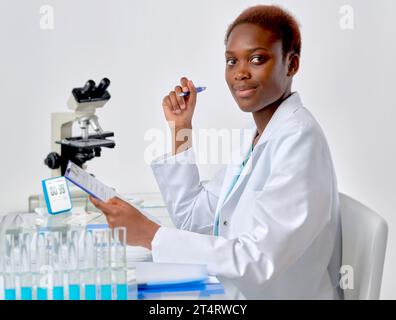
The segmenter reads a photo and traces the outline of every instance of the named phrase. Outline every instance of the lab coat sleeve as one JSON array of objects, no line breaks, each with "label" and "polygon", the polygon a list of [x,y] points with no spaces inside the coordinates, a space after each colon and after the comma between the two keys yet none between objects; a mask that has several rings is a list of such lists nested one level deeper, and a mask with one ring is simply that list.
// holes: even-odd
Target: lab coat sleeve
[{"label": "lab coat sleeve", "polygon": [[206,264],[209,274],[233,279],[236,286],[248,298],[254,298],[270,280],[285,271],[299,259],[329,222],[331,214],[332,192],[329,156],[324,139],[318,131],[303,127],[288,131],[266,146],[271,149],[271,174],[264,188],[251,194],[252,199],[249,209],[252,221],[252,231],[241,233],[238,237],[230,239],[199,234],[162,227],[157,232],[152,242],[152,255],[155,262]]},{"label": "lab coat sleeve", "polygon": [[209,234],[213,233],[214,216],[224,172],[223,168],[214,179],[206,183],[201,183],[198,169],[195,160],[195,154],[192,148],[185,151],[174,156],[166,155],[152,162],[151,166],[158,185],[167,207],[167,209],[173,222],[178,229],[186,230],[199,233]]}]

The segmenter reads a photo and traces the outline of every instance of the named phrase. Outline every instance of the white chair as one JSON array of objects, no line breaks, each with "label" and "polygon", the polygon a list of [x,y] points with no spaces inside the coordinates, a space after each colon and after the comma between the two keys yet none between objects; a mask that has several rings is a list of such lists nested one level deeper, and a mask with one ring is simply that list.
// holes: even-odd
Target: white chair
[{"label": "white chair", "polygon": [[351,266],[353,271],[353,289],[345,288],[344,293],[345,300],[356,300],[379,299],[386,248],[387,243],[388,227],[386,221],[376,213],[362,204],[340,192],[340,203],[341,211],[343,251],[342,266]]}]

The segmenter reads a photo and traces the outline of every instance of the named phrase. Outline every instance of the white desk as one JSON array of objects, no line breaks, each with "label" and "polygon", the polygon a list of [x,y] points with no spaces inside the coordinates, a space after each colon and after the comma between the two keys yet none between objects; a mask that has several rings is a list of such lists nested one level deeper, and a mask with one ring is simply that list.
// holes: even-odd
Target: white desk
[{"label": "white desk", "polygon": [[[129,299],[183,299],[183,300],[190,299],[227,299],[223,287],[213,276],[203,283],[195,283],[189,285],[171,286],[164,288],[148,288],[141,290],[137,290],[136,280],[130,278],[129,285]],[[141,209],[155,220],[162,225],[170,228],[175,227],[171,220],[159,193],[146,193],[144,194],[134,194],[122,195],[128,198],[144,200],[139,206]],[[151,261],[151,257],[147,249],[137,247],[134,249],[129,248],[128,267],[133,266],[133,262],[146,261]],[[25,227],[34,227],[35,214],[21,214],[15,219],[17,224],[22,222]],[[107,221],[102,213],[90,221],[89,224],[103,224]],[[87,211],[96,209],[90,203],[85,201]]]}]

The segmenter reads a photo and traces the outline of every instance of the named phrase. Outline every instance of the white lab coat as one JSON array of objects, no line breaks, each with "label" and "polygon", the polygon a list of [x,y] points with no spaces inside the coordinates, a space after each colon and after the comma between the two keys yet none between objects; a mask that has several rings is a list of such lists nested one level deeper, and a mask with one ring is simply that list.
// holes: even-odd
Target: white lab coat
[{"label": "white lab coat", "polygon": [[[242,147],[242,152],[237,151],[231,164],[227,165],[210,183],[202,184],[194,158],[194,150],[190,149],[175,156],[167,155],[152,162],[152,169],[171,217],[178,229],[160,227],[152,242],[153,262],[195,263],[207,265],[208,272],[221,280],[231,298],[264,299],[336,299],[340,297],[338,278],[341,259],[341,238],[339,201],[336,178],[329,149],[321,128],[308,110],[303,107],[298,93],[294,93],[279,106],[254,149],[246,166],[229,196],[224,200],[230,182],[240,166],[251,145],[251,141]],[[218,209],[220,213],[219,236],[213,236],[214,217]]]}]

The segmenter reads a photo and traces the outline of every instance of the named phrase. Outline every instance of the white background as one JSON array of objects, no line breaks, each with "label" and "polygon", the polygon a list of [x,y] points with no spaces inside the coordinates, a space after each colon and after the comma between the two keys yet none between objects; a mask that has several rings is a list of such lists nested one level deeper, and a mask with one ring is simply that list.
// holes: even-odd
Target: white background
[{"label": "white background", "polygon": [[[50,173],[42,161],[50,150],[50,113],[67,111],[66,103],[72,88],[82,86],[90,77],[97,81],[105,76],[111,79],[110,91],[113,99],[98,113],[103,129],[115,131],[117,147],[113,150],[103,150],[102,157],[89,163],[89,169],[110,185],[116,186],[120,192],[145,192],[158,191],[154,179],[143,155],[148,143],[143,138],[149,128],[165,128],[161,105],[162,97],[170,91],[182,75],[190,76],[197,85],[208,85],[208,91],[200,95],[194,125],[201,128],[237,128],[250,117],[240,112],[230,96],[224,80],[224,50],[223,39],[226,28],[243,9],[260,1],[234,0],[146,0],[142,1],[112,0],[46,0],[0,0],[0,83],[1,105],[0,209],[2,213],[27,210],[28,196],[39,191],[41,179],[49,177]],[[340,191],[352,196],[381,214],[389,223],[389,238],[381,297],[387,299],[396,299],[396,237],[394,233],[396,225],[395,211],[396,205],[395,186],[396,174],[395,130],[396,110],[393,95],[395,91],[396,14],[396,0],[290,0],[273,2],[283,5],[296,15],[300,22],[303,38],[302,66],[293,87],[300,92],[306,106],[321,124],[327,136],[337,172]],[[340,26],[340,7],[346,4],[352,5],[355,17],[355,30],[343,30]],[[43,4],[54,7],[54,30],[40,29],[40,8]],[[209,178],[218,167],[205,166],[201,178]]]}]

